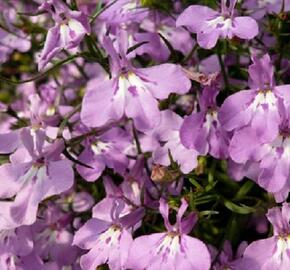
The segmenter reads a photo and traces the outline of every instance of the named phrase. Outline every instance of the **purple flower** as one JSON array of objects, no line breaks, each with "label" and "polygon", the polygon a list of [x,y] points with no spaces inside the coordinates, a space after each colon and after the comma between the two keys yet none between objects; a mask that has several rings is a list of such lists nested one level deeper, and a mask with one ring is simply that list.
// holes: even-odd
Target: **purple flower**
[{"label": "purple flower", "polygon": [[81,165],[76,166],[77,170],[84,179],[88,181],[95,181],[100,177],[106,166],[123,175],[128,164],[128,160],[124,153],[130,143],[130,139],[126,132],[119,128],[115,127],[97,137],[96,136],[92,136],[86,139],[85,148],[78,158],[83,163],[91,167],[91,168],[86,167]]},{"label": "purple flower", "polygon": [[144,212],[142,208],[140,208],[129,214],[123,217],[118,217],[124,206],[123,201],[116,200],[111,210],[111,222],[96,218],[92,218],[87,222],[76,232],[73,243],[83,249],[89,249],[89,252],[81,257],[80,263],[83,270],[95,270],[100,265],[107,263],[111,269],[119,270],[124,269],[127,262],[129,249],[133,241],[130,230],[129,229],[142,219]]},{"label": "purple flower", "polygon": [[15,130],[17,131],[12,131],[5,133],[1,133],[0,136],[0,154],[8,154],[14,152],[18,146],[19,142],[19,131]]},{"label": "purple flower", "polygon": [[82,191],[84,192],[78,192],[73,194],[72,197],[72,207],[74,211],[79,213],[87,211],[94,205],[94,198],[88,192]]},{"label": "purple flower", "polygon": [[20,23],[19,16],[16,15],[19,10],[21,3],[14,2],[13,4],[9,1],[3,1],[0,3],[1,15],[1,23],[2,27],[0,29],[0,63],[6,61],[9,56],[14,50],[18,50],[18,51],[23,53],[29,51],[31,47],[30,37],[21,29],[16,26]]},{"label": "purple flower", "polygon": [[153,151],[153,155],[152,157],[154,162],[166,166],[170,166],[169,150],[174,160],[180,165],[181,172],[185,173],[189,173],[197,166],[197,162],[198,152],[193,149],[188,149],[183,146],[180,141],[179,131],[182,124],[182,118],[174,112],[169,110],[161,111],[161,121],[159,125],[152,131],[146,133],[151,136],[156,138],[163,145],[158,147]]},{"label": "purple flower", "polygon": [[41,217],[31,226],[34,236],[34,252],[42,258],[46,259],[48,258],[52,261],[57,262],[58,266],[70,265],[75,262],[80,250],[76,246],[72,246],[73,238],[73,234],[71,230],[72,213],[66,213],[56,204],[48,203],[46,209],[41,213]]},{"label": "purple flower", "polygon": [[247,242],[242,242],[239,246],[235,255],[233,251],[230,241],[226,240],[224,243],[222,251],[219,253],[215,248],[210,246],[212,249],[211,248],[211,253],[213,253],[214,257],[218,256],[218,258],[213,260],[215,261],[214,262],[212,268],[214,270],[220,270],[231,269],[236,270],[240,269],[236,266],[238,265],[237,260],[240,259],[243,253],[247,246]]},{"label": "purple flower", "polygon": [[266,142],[277,137],[279,130],[279,126],[281,122],[279,111],[282,105],[282,100],[287,99],[289,100],[286,89],[290,87],[289,85],[275,86],[273,71],[273,68],[268,53],[261,58],[253,56],[253,63],[249,68],[249,73],[250,77],[249,82],[250,90],[246,90],[240,91],[228,97],[223,104],[219,112],[218,117],[223,128],[228,131],[237,131],[234,136],[239,136],[239,130],[244,127],[250,126],[254,133],[259,137],[261,142]]},{"label": "purple flower", "polygon": [[10,253],[14,254],[18,256],[25,256],[29,254],[33,249],[32,235],[31,232],[30,228],[27,226],[21,226],[21,227],[5,230],[0,230],[0,253]]},{"label": "purple flower", "polygon": [[55,26],[49,30],[46,39],[45,44],[38,63],[39,70],[43,69],[53,57],[63,49],[67,50],[76,48],[80,43],[85,35],[90,33],[90,28],[87,16],[83,13],[79,11],[73,11],[69,9],[66,5],[59,0],[47,0],[39,7],[39,11],[47,11],[52,17],[55,22]]},{"label": "purple flower", "polygon": [[[106,193],[106,197],[96,204],[93,209],[93,217],[96,218],[108,221],[111,221],[111,213],[107,210],[114,206],[116,200],[121,200],[124,204],[124,206],[119,214],[119,218],[127,215],[136,209],[136,207],[141,207],[141,198],[143,187],[150,188],[149,183],[150,183],[147,175],[144,171],[144,159],[142,158],[136,161],[133,165],[129,172],[124,175],[124,180],[121,184],[117,186],[110,177],[104,176],[103,179],[103,183]],[[145,193],[144,201],[146,201],[146,193]]]},{"label": "purple flower", "polygon": [[157,33],[153,32],[154,33],[147,32],[141,33],[136,31],[136,24],[135,27],[133,27],[133,26],[125,31],[124,30],[120,30],[120,32],[124,33],[124,39],[128,39],[128,47],[131,47],[141,43],[145,43],[143,45],[137,48],[126,56],[130,59],[134,59],[137,55],[149,56],[153,59],[159,62],[167,60],[170,54],[170,51],[162,41],[160,37]]},{"label": "purple flower", "polygon": [[282,208],[277,207],[270,209],[267,214],[267,217],[273,226],[274,231],[274,235],[269,238],[255,241],[248,246],[245,251],[237,269],[242,270],[250,269],[253,270],[276,270],[289,269],[290,265],[290,227],[289,223],[290,215],[290,204],[286,203],[283,203]]},{"label": "purple flower", "polygon": [[251,39],[255,37],[258,33],[258,25],[256,21],[252,18],[247,16],[237,17],[234,14],[234,8],[237,0],[230,0],[229,6],[227,6],[227,0],[221,0],[221,10],[220,13],[205,6],[195,5],[189,7],[178,17],[177,22],[177,26],[187,26],[192,32],[197,34],[197,41],[200,46],[206,49],[210,49],[215,46],[219,37],[231,39],[236,36],[242,39]]},{"label": "purple flower", "polygon": [[109,26],[115,26],[119,27],[123,24],[127,24],[136,22],[140,22],[145,18],[147,17],[149,12],[147,8],[142,7],[139,0],[121,0],[115,1],[109,0],[107,4],[108,8],[99,16],[98,20],[104,21]]},{"label": "purple flower", "polygon": [[45,145],[45,134],[43,130],[31,130],[24,128],[20,132],[21,145],[10,157],[11,163],[4,164],[0,168],[1,187],[0,190],[0,198],[6,199],[16,197],[11,203],[8,220],[11,218],[12,222],[19,225],[26,224],[31,224],[35,221],[39,203],[50,196],[59,194],[67,190],[72,186],[74,179],[74,174],[71,164],[66,160],[61,158],[60,154],[63,149],[63,143],[59,141],[55,141],[55,143],[50,145]]},{"label": "purple flower", "polygon": [[160,13],[150,13],[152,15],[143,20],[140,27],[148,32],[141,33],[136,31],[136,29],[131,29],[135,32],[132,35],[137,43],[144,41],[150,42],[147,44],[143,45],[136,50],[137,55],[138,54],[146,53],[150,56],[155,60],[160,61],[166,61],[170,55],[170,51],[158,34],[159,33],[170,42],[174,49],[179,51],[186,55],[194,46],[194,42],[190,35],[190,33],[181,27],[176,27],[174,18],[169,17],[164,15]]},{"label": "purple flower", "polygon": [[193,149],[197,151],[200,155],[204,155],[209,154],[216,158],[226,158],[228,155],[227,148],[228,150],[228,136],[222,128],[217,117],[218,115],[218,108],[216,104],[216,97],[218,93],[218,89],[214,87],[205,87],[202,92],[199,102],[200,112],[193,112],[190,116],[186,117],[181,127],[180,132],[181,141],[184,146],[189,149]]},{"label": "purple flower", "polygon": [[[31,42],[27,38],[23,36],[23,33],[18,33],[8,32],[1,28],[0,31],[0,40],[1,38],[0,45],[0,62],[3,62],[7,60],[9,54],[13,52],[15,50],[17,50],[21,52],[28,52],[31,46]],[[14,29],[10,31],[15,31],[15,29]]]},{"label": "purple flower", "polygon": [[287,198],[290,187],[290,161],[289,163],[290,152],[289,128],[284,129],[282,125],[278,135],[274,140],[269,143],[262,144],[254,132],[249,127],[245,128],[239,132],[239,137],[234,137],[231,142],[230,149],[231,156],[234,160],[238,160],[242,165],[243,174],[256,181],[258,184],[269,192],[274,193],[277,201],[281,202]]},{"label": "purple flower", "polygon": [[186,235],[190,232],[196,221],[196,215],[193,213],[186,218],[182,218],[188,206],[187,202],[183,199],[181,206],[178,211],[175,225],[171,225],[168,218],[169,212],[169,207],[165,200],[161,198],[160,203],[159,210],[163,217],[167,232],[142,236],[135,239],[131,247],[128,262],[128,268],[136,270],[146,270],[169,269],[184,270],[195,269],[204,270],[210,268],[210,255],[208,250],[204,243],[197,239]]},{"label": "purple flower", "polygon": [[158,99],[165,99],[172,93],[184,94],[190,89],[191,83],[183,72],[180,66],[172,64],[166,64],[145,68],[136,68],[131,65],[126,57],[123,48],[118,54],[113,46],[112,41],[105,37],[104,42],[105,47],[111,58],[112,79],[101,82],[96,85],[95,89],[91,89],[84,95],[81,117],[83,123],[90,127],[100,127],[112,121],[119,121],[125,114],[128,118],[132,118],[137,129],[142,131],[150,129],[159,124],[160,120],[160,112],[158,109]]},{"label": "purple flower", "polygon": [[0,269],[7,270],[24,270],[22,269],[36,270],[43,269],[43,263],[40,257],[39,257],[33,252],[32,252],[26,256],[21,257],[16,255],[12,253],[6,253],[0,254]]},{"label": "purple flower", "polygon": [[256,19],[260,19],[266,15],[266,14],[270,14],[274,13],[278,14],[281,10],[284,1],[284,12],[288,12],[290,9],[290,2],[286,0],[247,0],[243,2],[243,7],[252,12],[252,16]]},{"label": "purple flower", "polygon": [[249,84],[252,89],[241,91],[227,98],[220,110],[218,117],[224,129],[233,132],[229,148],[229,153],[234,162],[242,164],[242,170],[246,176],[257,181],[257,183],[268,191],[274,193],[278,201],[284,200],[287,196],[290,187],[289,178],[290,165],[289,160],[290,143],[288,138],[289,130],[289,95],[290,85],[275,86],[273,75],[273,68],[270,62],[269,56],[265,55],[260,59],[253,57],[254,63],[249,69],[250,77]]}]

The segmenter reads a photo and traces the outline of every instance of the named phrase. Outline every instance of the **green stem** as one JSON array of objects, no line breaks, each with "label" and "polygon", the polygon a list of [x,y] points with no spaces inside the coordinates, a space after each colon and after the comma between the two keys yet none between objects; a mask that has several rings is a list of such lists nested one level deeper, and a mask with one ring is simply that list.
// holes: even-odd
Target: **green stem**
[{"label": "green stem", "polygon": [[222,60],[222,56],[220,52],[217,53],[219,63],[220,65],[223,78],[226,90],[230,89],[229,88],[229,83],[227,75],[226,70],[223,59]]},{"label": "green stem", "polygon": [[194,47],[193,47],[189,53],[184,59],[182,62],[184,64],[185,63],[192,58],[193,55],[198,48],[198,43],[196,43]]},{"label": "green stem", "polygon": [[141,145],[138,137],[137,131],[135,127],[134,123],[132,120],[132,124],[133,136],[136,144],[137,152],[140,156],[142,153]]},{"label": "green stem", "polygon": [[90,20],[90,24],[91,24],[96,20],[99,15],[100,15],[106,10],[118,1],[119,0],[116,0],[106,6],[102,9],[97,11],[91,18]]},{"label": "green stem", "polygon": [[65,116],[59,127],[58,136],[61,136],[63,131],[67,124],[69,120],[74,114],[80,110],[81,106],[81,104],[78,105],[70,112]]},{"label": "green stem", "polygon": [[53,66],[44,72],[39,74],[39,75],[33,77],[25,80],[21,80],[17,81],[18,80],[12,80],[4,76],[0,75],[0,80],[13,85],[17,85],[39,80],[45,77],[50,73],[57,69],[59,67],[65,64],[67,64],[71,62],[75,59],[83,55],[81,54],[76,54],[58,62]]}]

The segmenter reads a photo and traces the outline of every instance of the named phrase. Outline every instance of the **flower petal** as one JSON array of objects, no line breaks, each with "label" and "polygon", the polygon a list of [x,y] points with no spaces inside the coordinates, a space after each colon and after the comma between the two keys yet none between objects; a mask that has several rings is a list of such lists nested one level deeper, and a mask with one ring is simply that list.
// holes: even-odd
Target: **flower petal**
[{"label": "flower petal", "polygon": [[233,19],[233,31],[234,35],[242,39],[251,39],[258,35],[259,31],[259,28],[257,23],[253,18],[246,16],[242,16],[244,17],[237,17]]}]

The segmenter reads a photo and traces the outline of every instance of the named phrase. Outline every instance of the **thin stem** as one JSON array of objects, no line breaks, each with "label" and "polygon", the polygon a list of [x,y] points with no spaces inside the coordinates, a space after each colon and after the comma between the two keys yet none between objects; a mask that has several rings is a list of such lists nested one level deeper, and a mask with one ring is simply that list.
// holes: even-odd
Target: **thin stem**
[{"label": "thin stem", "polygon": [[222,56],[220,52],[217,53],[219,63],[220,65],[223,78],[226,90],[229,89],[229,83],[227,75],[226,70],[223,59],[222,60]]},{"label": "thin stem", "polygon": [[78,105],[70,112],[65,116],[59,127],[58,136],[61,136],[62,132],[66,126],[70,118],[81,109],[81,104]]},{"label": "thin stem", "polygon": [[198,48],[198,46],[199,48],[198,43],[196,43],[189,53],[184,59],[182,62],[182,64],[186,63],[187,61],[191,59],[193,55]]},{"label": "thin stem", "polygon": [[17,85],[39,80],[45,77],[59,67],[65,64],[67,64],[71,62],[75,59],[83,55],[81,54],[76,54],[69,57],[58,62],[53,66],[44,72],[39,74],[38,75],[28,79],[24,80],[16,81],[17,80],[12,80],[8,78],[1,75],[0,76],[0,80],[5,81],[5,82],[10,84]]},{"label": "thin stem", "polygon": [[92,24],[97,18],[99,16],[110,7],[118,1],[119,0],[116,0],[114,1],[108,5],[106,6],[102,9],[98,11],[91,17],[90,24]]},{"label": "thin stem", "polygon": [[132,124],[133,136],[136,144],[137,152],[140,156],[142,153],[141,145],[138,137],[137,131],[135,127],[134,123],[132,120]]}]

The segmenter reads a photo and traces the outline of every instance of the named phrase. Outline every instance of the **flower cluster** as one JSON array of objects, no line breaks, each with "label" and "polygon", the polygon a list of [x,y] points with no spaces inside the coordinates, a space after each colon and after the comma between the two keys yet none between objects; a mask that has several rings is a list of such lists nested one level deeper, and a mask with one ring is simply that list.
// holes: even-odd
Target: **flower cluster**
[{"label": "flower cluster", "polygon": [[0,138],[0,270],[91,270],[100,269],[123,270],[223,270],[286,270],[290,269],[290,54],[289,29],[290,1],[231,0],[209,1],[166,0],[36,0],[30,1],[8,0],[0,3]]}]

